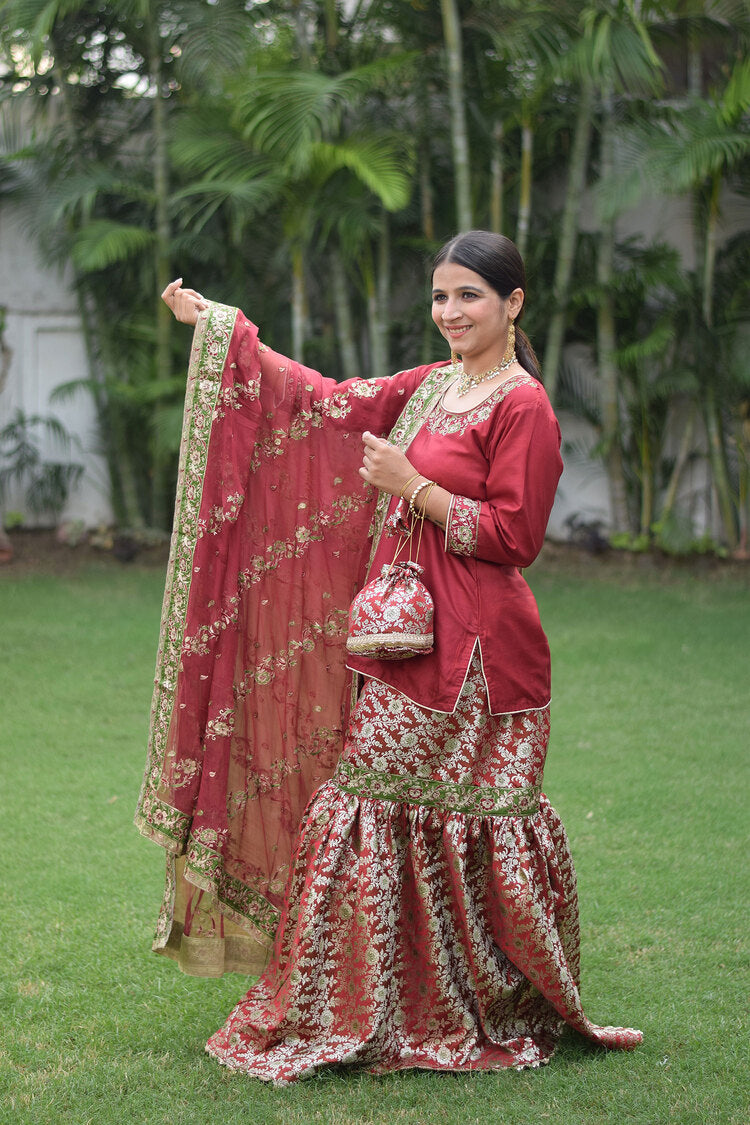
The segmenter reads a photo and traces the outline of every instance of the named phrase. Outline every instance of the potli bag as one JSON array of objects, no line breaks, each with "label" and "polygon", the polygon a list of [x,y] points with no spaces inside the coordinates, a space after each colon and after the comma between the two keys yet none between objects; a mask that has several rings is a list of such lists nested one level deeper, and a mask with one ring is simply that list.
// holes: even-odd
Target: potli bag
[{"label": "potli bag", "polygon": [[[379,577],[366,584],[353,600],[349,612],[349,623],[346,650],[354,655],[382,660],[406,659],[433,652],[433,624],[434,606],[432,597],[421,579],[424,569],[417,561],[424,520],[423,512],[417,516],[420,526],[415,558],[411,559],[414,523],[410,527],[408,533],[399,543],[392,562],[383,566]],[[398,561],[398,556],[408,543],[411,555],[407,561]]]}]

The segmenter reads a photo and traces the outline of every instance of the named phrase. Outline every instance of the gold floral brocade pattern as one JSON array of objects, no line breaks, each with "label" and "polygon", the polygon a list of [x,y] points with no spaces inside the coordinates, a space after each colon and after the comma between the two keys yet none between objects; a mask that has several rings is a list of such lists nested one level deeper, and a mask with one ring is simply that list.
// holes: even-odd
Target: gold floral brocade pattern
[{"label": "gold floral brocade pattern", "polygon": [[[368,679],[355,710],[339,771],[314,795],[302,823],[275,950],[269,968],[207,1044],[208,1051],[225,1066],[283,1086],[333,1063],[355,1064],[379,1074],[410,1067],[461,1070],[537,1067],[549,1060],[565,1020],[606,1046],[633,1047],[641,1034],[628,1029],[594,1027],[583,1014],[578,993],[578,922],[575,874],[562,824],[540,791],[550,721],[546,709],[514,715],[490,716],[479,661],[475,656],[455,714],[427,712],[385,684]],[[475,808],[490,796],[495,810]]]}]

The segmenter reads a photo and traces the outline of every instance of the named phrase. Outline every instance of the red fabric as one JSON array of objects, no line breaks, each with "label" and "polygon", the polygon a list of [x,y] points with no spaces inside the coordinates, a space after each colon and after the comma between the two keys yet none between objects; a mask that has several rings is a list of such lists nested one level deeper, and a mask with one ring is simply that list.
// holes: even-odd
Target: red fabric
[{"label": "red fabric", "polygon": [[[340,767],[313,797],[303,820],[279,933],[270,967],[206,1046],[223,1065],[283,1085],[331,1063],[354,1063],[380,1073],[410,1067],[451,1070],[538,1066],[550,1058],[565,1020],[596,1043],[629,1049],[641,1041],[638,1030],[594,1026],[582,1012],[579,993],[578,911],[574,871],[564,829],[540,791],[550,720],[546,709],[510,716],[489,716],[481,673],[475,661],[453,716],[421,710],[387,685],[369,681],[359,699]],[[459,811],[468,806],[478,810],[484,801],[495,812],[512,803],[527,815],[482,815]]]},{"label": "red fabric", "polygon": [[[433,653],[398,664],[349,656],[348,667],[392,685],[423,707],[449,712],[454,709],[477,637],[481,645],[482,662],[492,713],[507,713],[548,705],[550,698],[550,654],[533,595],[518,568],[530,564],[541,548],[561,469],[559,428],[542,386],[527,377],[503,388],[481,409],[468,412],[463,419],[436,407],[405,451],[416,470],[451,492],[478,502],[478,527],[472,554],[446,552],[446,534],[426,520],[418,558],[435,605]],[[393,554],[395,538],[382,536],[370,572],[376,575]],[[397,507],[397,498],[390,499],[389,514]]]},{"label": "red fabric", "polygon": [[[172,547],[164,603],[146,771],[135,820],[141,831],[163,845],[170,856],[164,901],[154,947],[167,950],[190,932],[190,913],[197,904],[190,887],[208,892],[225,916],[269,941],[275,931],[296,828],[312,791],[331,774],[341,751],[351,693],[344,649],[349,606],[364,565],[375,495],[356,473],[362,459],[362,430],[387,433],[431,368],[402,373],[389,380],[355,380],[339,385],[261,345],[256,328],[238,310],[215,304],[198,322],[192,348]],[[201,928],[206,935],[221,928],[206,920]],[[210,908],[201,897],[201,917]]]}]

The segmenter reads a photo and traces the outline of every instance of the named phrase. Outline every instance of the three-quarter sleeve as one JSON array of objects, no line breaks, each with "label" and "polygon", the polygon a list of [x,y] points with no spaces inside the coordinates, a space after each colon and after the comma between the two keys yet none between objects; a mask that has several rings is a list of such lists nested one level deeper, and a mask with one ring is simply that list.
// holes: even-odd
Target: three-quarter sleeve
[{"label": "three-quarter sleeve", "polygon": [[461,495],[452,496],[445,531],[445,549],[449,552],[506,565],[526,567],[535,559],[541,548],[562,467],[559,426],[543,390],[530,388],[513,394],[513,402],[507,402],[488,449],[489,469],[486,484],[486,498],[481,500]]}]

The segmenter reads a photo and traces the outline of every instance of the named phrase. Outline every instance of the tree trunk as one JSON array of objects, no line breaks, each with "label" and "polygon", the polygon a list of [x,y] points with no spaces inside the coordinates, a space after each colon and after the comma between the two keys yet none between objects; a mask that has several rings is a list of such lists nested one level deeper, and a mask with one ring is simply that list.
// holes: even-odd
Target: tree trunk
[{"label": "tree trunk", "polygon": [[339,31],[338,14],[336,0],[324,0],[326,49],[329,54],[333,54],[338,46],[339,36]]},{"label": "tree trunk", "polygon": [[381,361],[383,374],[387,376],[391,373],[390,368],[389,342],[390,338],[390,309],[391,263],[390,226],[387,213],[383,213],[381,229],[378,245],[378,271],[377,275],[380,348]]},{"label": "tree trunk", "polygon": [[304,363],[304,356],[305,344],[309,333],[307,296],[305,274],[304,252],[301,244],[297,242],[291,247],[292,267],[292,356],[297,362]]},{"label": "tree trunk", "polygon": [[737,547],[737,530],[735,510],[727,467],[722,420],[712,384],[708,383],[705,388],[704,401],[704,417],[707,433],[713,481],[716,492],[725,539],[730,551]]},{"label": "tree trunk", "polygon": [[739,480],[738,503],[738,513],[739,535],[737,553],[740,557],[747,559],[749,547],[748,538],[748,531],[750,523],[750,403],[746,402],[741,405],[737,420],[736,441],[738,456],[738,474]]},{"label": "tree trunk", "polygon": [[658,521],[663,524],[671,514],[676,502],[677,492],[680,480],[691,451],[696,419],[696,408],[693,403],[690,408],[681,439],[676,458],[665,493]]},{"label": "tree trunk", "polygon": [[347,281],[344,266],[338,251],[333,251],[330,262],[331,268],[332,290],[339,348],[344,379],[356,378],[361,371],[354,334],[354,330]]},{"label": "tree trunk", "polygon": [[368,289],[368,317],[370,341],[370,377],[383,378],[389,374],[389,351],[388,347],[389,333],[390,254],[389,230],[387,217],[383,216],[380,234],[377,247],[377,268],[374,276],[370,277]]},{"label": "tree trunk", "polygon": [[503,234],[503,207],[504,203],[503,188],[503,152],[504,126],[502,121],[498,119],[494,124],[492,134],[490,169],[491,178],[490,201],[490,228],[494,233]]},{"label": "tree trunk", "polygon": [[[155,90],[153,101],[152,130],[155,208],[155,258],[156,296],[162,292],[171,279],[170,266],[171,235],[168,208],[169,179],[168,136],[165,99],[163,95],[161,45],[156,15],[152,13],[149,26],[150,56],[149,62],[150,78]],[[154,525],[163,528],[169,526],[173,481],[167,478],[167,467],[155,441],[153,445],[151,516]],[[166,380],[172,375],[171,337],[173,316],[163,301],[157,299],[156,350],[156,380]]]},{"label": "tree trunk", "polygon": [[429,146],[429,142],[425,139],[420,147],[419,166],[419,180],[422,236],[428,242],[433,242],[435,238],[434,203],[434,198],[431,174],[431,162]]},{"label": "tree trunk", "polygon": [[647,410],[643,407],[641,414],[640,454],[641,464],[641,495],[640,518],[640,535],[650,537],[654,518],[655,489],[654,474]]},{"label": "tree trunk", "polygon": [[456,215],[459,232],[469,230],[473,225],[471,199],[470,163],[464,89],[461,28],[456,0],[441,0],[441,7],[445,49],[447,58],[451,133],[454,169],[456,202]]},{"label": "tree trunk", "polygon": [[713,298],[719,213],[719,200],[721,184],[721,172],[716,172],[712,177],[707,219],[706,223],[703,262],[702,295],[702,304],[703,318],[706,325],[711,328],[713,324]]},{"label": "tree trunk", "polygon": [[[608,474],[613,530],[617,532],[629,530],[627,498],[620,437],[618,370],[614,360],[616,345],[614,306],[611,290],[614,270],[615,223],[613,219],[602,220],[598,243],[597,266],[597,281],[600,294],[597,312],[597,336],[603,443]],[[602,99],[603,114],[600,163],[602,179],[608,179],[612,175],[614,136],[613,99],[611,90],[605,90]]]},{"label": "tree trunk", "polygon": [[522,111],[521,146],[521,159],[517,229],[515,241],[521,256],[525,256],[527,248],[531,206],[533,141],[534,137],[532,125],[531,112],[528,102],[524,101]]},{"label": "tree trunk", "polygon": [[578,105],[565,200],[562,215],[553,286],[553,302],[542,369],[545,387],[552,403],[555,403],[559,366],[564,337],[568,294],[575,256],[581,200],[585,185],[589,149],[592,130],[593,88],[587,81],[582,87]]}]

